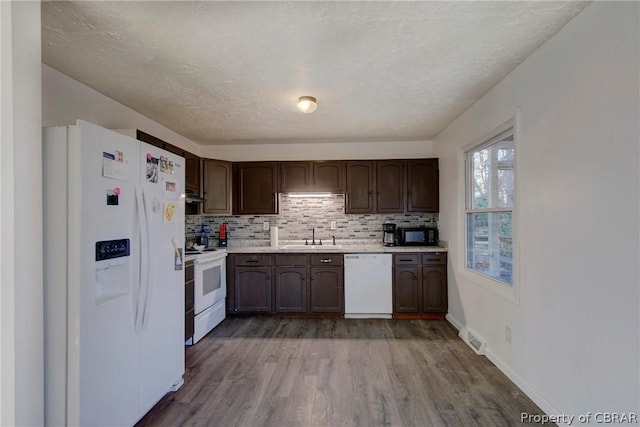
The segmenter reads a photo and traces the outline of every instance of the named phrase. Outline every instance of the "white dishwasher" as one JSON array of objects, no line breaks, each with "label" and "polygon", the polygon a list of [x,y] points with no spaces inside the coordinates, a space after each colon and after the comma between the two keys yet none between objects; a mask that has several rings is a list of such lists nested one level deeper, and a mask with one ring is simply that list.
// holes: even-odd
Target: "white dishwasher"
[{"label": "white dishwasher", "polygon": [[363,253],[361,254],[345,254],[344,259],[345,285],[345,318],[392,318],[392,254],[381,254]]}]

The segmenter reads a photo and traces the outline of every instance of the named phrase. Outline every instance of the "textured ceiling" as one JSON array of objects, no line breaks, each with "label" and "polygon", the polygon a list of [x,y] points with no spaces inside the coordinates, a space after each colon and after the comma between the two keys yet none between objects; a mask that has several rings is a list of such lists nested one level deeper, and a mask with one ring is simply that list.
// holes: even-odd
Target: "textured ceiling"
[{"label": "textured ceiling", "polygon": [[[139,112],[186,137],[204,144],[252,142],[416,140],[430,140],[581,10],[586,2],[257,2],[43,2],[42,9],[43,62]],[[317,112],[307,115],[297,112],[295,105],[298,96],[311,95],[319,99]]]}]

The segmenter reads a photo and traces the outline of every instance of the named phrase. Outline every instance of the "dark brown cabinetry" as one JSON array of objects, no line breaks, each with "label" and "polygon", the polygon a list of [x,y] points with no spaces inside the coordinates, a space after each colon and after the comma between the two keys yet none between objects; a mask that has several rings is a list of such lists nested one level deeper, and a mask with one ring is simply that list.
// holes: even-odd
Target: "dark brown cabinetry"
[{"label": "dark brown cabinetry", "polygon": [[310,256],[310,275],[311,279],[310,290],[311,297],[310,310],[312,312],[343,313],[344,309],[344,285],[343,258],[343,254],[314,254]]},{"label": "dark brown cabinetry", "polygon": [[272,270],[271,266],[272,262],[270,255],[245,254],[237,254],[229,257],[233,264],[228,269],[232,277],[228,277],[228,288],[232,288],[228,294],[233,305],[233,312],[272,312]]},{"label": "dark brown cabinetry", "polygon": [[278,170],[276,162],[242,162],[240,163],[233,163],[233,186],[234,190],[233,205],[233,210],[234,214],[278,214],[277,194],[278,180]]},{"label": "dark brown cabinetry", "polygon": [[200,194],[200,158],[197,156],[188,152],[184,151],[182,155],[185,159],[185,188],[193,191],[194,194]]},{"label": "dark brown cabinetry", "polygon": [[438,159],[417,159],[415,160],[407,160],[407,191],[406,212],[420,212],[435,213],[439,212],[439,176]]},{"label": "dark brown cabinetry", "polygon": [[313,182],[311,162],[279,162],[280,172],[280,192],[286,193],[291,192],[301,192],[312,191]]},{"label": "dark brown cabinetry", "polygon": [[414,314],[425,313],[446,313],[448,308],[447,291],[446,253],[434,253],[424,254],[413,253],[409,254],[393,254],[393,299],[394,313]]},{"label": "dark brown cabinetry", "polygon": [[[342,254],[306,254],[292,253],[269,255],[247,254],[230,255],[227,260],[228,264],[227,273],[229,291],[228,296],[228,313],[343,313],[344,305],[344,275]],[[271,287],[271,273],[273,273],[273,287]],[[273,301],[272,305],[268,304],[266,300]]]},{"label": "dark brown cabinetry", "polygon": [[231,214],[232,210],[231,195],[232,162],[208,159],[203,161],[203,195],[205,199],[203,207],[203,213],[212,214]]},{"label": "dark brown cabinetry", "polygon": [[345,212],[351,214],[363,214],[375,212],[374,198],[375,180],[375,170],[373,161],[346,161],[346,189]]},{"label": "dark brown cabinetry", "polygon": [[304,313],[308,311],[308,280],[307,257],[305,254],[274,254],[275,262],[274,272],[275,280],[275,304],[274,311],[278,313]]},{"label": "dark brown cabinetry", "polygon": [[379,213],[400,213],[404,212],[405,196],[405,161],[399,160],[387,160],[385,161],[376,161],[376,211]]},{"label": "dark brown cabinetry", "polygon": [[405,188],[406,184],[405,173],[405,160],[384,160],[382,161],[347,161],[346,179],[347,183],[345,212],[354,214],[375,213],[402,213],[405,209]]},{"label": "dark brown cabinetry", "polygon": [[194,335],[194,261],[190,260],[185,263],[185,342]]},{"label": "dark brown cabinetry", "polygon": [[345,189],[345,161],[316,161],[312,163],[313,177],[313,191],[337,193],[343,193]]},{"label": "dark brown cabinetry", "polygon": [[342,193],[344,190],[344,161],[302,161],[298,162],[279,162],[280,170],[280,192],[286,193],[291,192],[321,192]]}]

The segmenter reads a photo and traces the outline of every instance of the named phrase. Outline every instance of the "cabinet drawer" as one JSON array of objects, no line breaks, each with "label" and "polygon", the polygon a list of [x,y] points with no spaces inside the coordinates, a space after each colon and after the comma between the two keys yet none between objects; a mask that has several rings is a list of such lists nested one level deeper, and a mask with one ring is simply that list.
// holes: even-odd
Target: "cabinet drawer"
[{"label": "cabinet drawer", "polygon": [[185,311],[193,310],[194,308],[194,281],[192,280],[185,283]]},{"label": "cabinet drawer", "polygon": [[428,265],[439,264],[446,264],[446,253],[439,253],[435,253],[423,254],[422,257],[422,264]]},{"label": "cabinet drawer", "polygon": [[191,260],[185,263],[185,282],[192,281],[194,280],[194,262],[195,261]]},{"label": "cabinet drawer", "polygon": [[314,254],[310,256],[310,265],[315,266],[343,266],[343,254]]},{"label": "cabinet drawer", "polygon": [[272,263],[272,255],[254,254],[236,254],[235,259],[235,266],[270,266]]},{"label": "cabinet drawer", "polygon": [[281,254],[275,255],[275,266],[307,266],[307,254],[297,254],[291,253],[293,254]]},{"label": "cabinet drawer", "polygon": [[412,254],[406,253],[408,254],[394,254],[393,257],[393,264],[396,265],[415,265],[419,264],[419,256],[420,255],[411,253]]}]

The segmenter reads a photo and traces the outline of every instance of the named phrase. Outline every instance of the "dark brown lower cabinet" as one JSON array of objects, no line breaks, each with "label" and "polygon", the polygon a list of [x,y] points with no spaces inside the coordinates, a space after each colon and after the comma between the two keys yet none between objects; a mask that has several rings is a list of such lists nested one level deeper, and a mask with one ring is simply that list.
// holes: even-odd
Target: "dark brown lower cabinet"
[{"label": "dark brown lower cabinet", "polygon": [[234,280],[235,312],[272,312],[272,300],[271,267],[236,267]]},{"label": "dark brown lower cabinet", "polygon": [[394,254],[393,275],[393,299],[394,313],[446,313],[448,309],[446,262],[446,253],[439,253],[424,253]]},{"label": "dark brown lower cabinet", "polygon": [[310,311],[315,313],[319,312],[332,313],[341,313],[344,311],[343,306],[344,302],[343,273],[342,267],[310,267],[311,279],[311,304]]},{"label": "dark brown lower cabinet", "polygon": [[307,279],[307,267],[275,267],[275,312],[284,313],[302,313],[307,312],[308,303],[307,302],[307,290],[308,286]]},{"label": "dark brown lower cabinet", "polygon": [[427,312],[446,312],[448,307],[447,294],[446,266],[422,266],[422,311]]},{"label": "dark brown lower cabinet", "polygon": [[[228,313],[343,313],[344,305],[344,275],[342,254],[310,254],[291,253],[287,254],[231,254],[227,259],[227,282],[228,293],[227,309]],[[273,287],[271,277],[273,273]]]},{"label": "dark brown lower cabinet", "polygon": [[401,313],[416,313],[420,311],[419,302],[419,267],[413,266],[399,265],[401,266],[394,266],[393,285],[394,283],[394,312]]},{"label": "dark brown lower cabinet", "polygon": [[194,335],[194,261],[190,260],[185,263],[185,342]]}]

